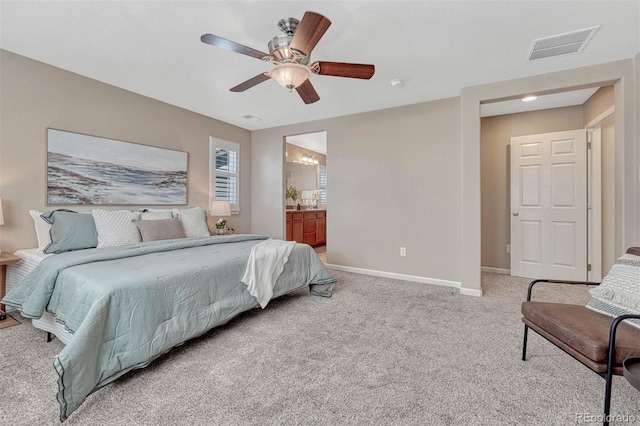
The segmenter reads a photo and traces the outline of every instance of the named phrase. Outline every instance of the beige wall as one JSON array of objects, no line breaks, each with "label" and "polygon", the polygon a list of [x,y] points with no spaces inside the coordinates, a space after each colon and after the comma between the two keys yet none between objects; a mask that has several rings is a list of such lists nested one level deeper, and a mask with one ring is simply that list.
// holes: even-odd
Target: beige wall
[{"label": "beige wall", "polygon": [[510,137],[584,128],[582,105],[553,109],[481,118],[481,188],[482,266],[510,270],[510,254],[505,250],[510,241],[510,166]]},{"label": "beige wall", "polygon": [[[36,239],[32,221],[28,213],[31,208],[45,210],[53,208],[45,205],[46,159],[45,131],[47,127],[189,152],[188,189],[188,206],[208,207],[208,145],[210,136],[241,143],[241,213],[230,220],[237,232],[250,232],[250,198],[251,136],[249,131],[109,85],[2,50],[0,54],[1,73],[0,78],[0,195],[3,201],[5,225],[0,228],[0,242],[3,252],[36,246]],[[91,210],[91,206],[73,207],[77,210]],[[132,209],[140,206],[125,206]]]},{"label": "beige wall", "polygon": [[[451,200],[461,196],[461,210],[453,210],[450,219],[457,216],[459,222],[449,230],[450,220],[445,220],[441,228],[447,236],[442,239],[430,238],[429,243],[421,240],[417,244],[429,244],[436,249],[444,241],[448,248],[434,257],[439,261],[446,257],[440,267],[431,265],[432,258],[420,259],[429,263],[420,268],[408,259],[401,259],[399,263],[392,257],[375,256],[378,251],[395,257],[390,249],[399,243],[394,236],[365,236],[364,241],[358,241],[359,232],[349,228],[348,221],[341,220],[342,209],[328,214],[328,257],[330,263],[366,268],[375,263],[372,269],[410,275],[419,269],[421,276],[461,282],[461,294],[482,294],[481,279],[481,143],[480,102],[516,97],[526,93],[538,93],[614,84],[617,116],[615,127],[616,139],[622,141],[616,148],[616,198],[615,250],[617,255],[635,238],[637,177],[636,143],[635,82],[633,60],[625,60],[609,63],[466,88],[459,99],[435,101],[412,107],[424,109],[425,115],[411,116],[412,122],[385,120],[379,121],[379,113],[389,118],[402,115],[402,108],[363,114],[364,120],[347,121],[353,116],[319,121],[253,132],[252,137],[253,162],[252,167],[252,230],[280,238],[284,232],[283,171],[284,136],[324,130],[328,131],[328,195],[331,206],[335,210],[333,186],[344,184],[344,175],[339,177],[340,164],[335,164],[332,149],[337,148],[340,154],[349,154],[348,150],[365,142],[357,139],[370,128],[379,130],[381,122],[399,137],[393,139],[406,144],[409,151],[415,149],[420,137],[414,129],[423,129],[423,123],[435,130],[435,134],[445,134],[450,145],[442,153],[431,149],[424,165],[415,165],[415,156],[409,163],[411,172],[420,173],[418,168],[436,164],[438,168],[449,168],[460,173],[451,181],[434,182],[435,193],[448,191]],[[379,223],[391,219],[394,225],[398,217],[380,216],[376,212],[398,211],[386,207],[400,197],[408,200],[407,205],[416,206],[414,196],[423,188],[416,186],[393,193],[378,191],[382,209],[374,210],[373,220],[366,219],[366,223]],[[427,233],[434,229],[429,212],[424,210],[420,227],[426,223]],[[419,206],[429,205],[438,210],[437,197],[426,196],[426,200],[420,199]],[[407,208],[402,218],[411,223],[418,216]],[[442,107],[447,102],[460,103],[460,112]],[[386,131],[370,135],[376,141],[386,137]],[[358,207],[356,211],[363,216],[372,210]],[[442,206],[451,207],[450,199],[445,197]],[[366,260],[363,247],[372,254]],[[363,198],[363,205],[370,207],[370,201]],[[451,156],[451,148],[458,153],[460,157]],[[373,163],[381,155],[372,153]],[[456,144],[456,136],[462,139],[461,145]],[[344,242],[351,234],[353,243]],[[356,247],[353,253],[348,253],[347,248]],[[363,192],[370,195],[368,184]],[[440,275],[443,270],[457,270]],[[334,126],[347,120],[339,129]],[[355,169],[359,174],[366,166]],[[403,135],[411,133],[405,142]],[[351,213],[347,212],[347,217],[353,221]],[[339,137],[334,139],[334,129]],[[360,162],[367,163],[368,156]],[[457,179],[460,186],[452,184]]]},{"label": "beige wall", "polygon": [[288,143],[286,143],[286,159],[289,161],[301,161],[302,155],[306,154],[312,157],[316,157],[320,165],[326,166],[326,155],[313,151]]},{"label": "beige wall", "polygon": [[609,85],[600,88],[583,104],[584,116],[583,120],[585,125],[595,119],[615,104],[614,87],[613,85]]},{"label": "beige wall", "polygon": [[[335,119],[328,128],[328,200],[334,211],[338,205],[340,210],[328,216],[328,259],[330,263],[456,282],[461,282],[460,266],[461,232],[460,226],[461,194],[459,97]],[[407,257],[399,257],[400,246],[407,248]]]},{"label": "beige wall", "polygon": [[[328,216],[327,225],[327,262],[344,267],[406,275],[453,285],[460,282],[461,217],[460,166],[460,101],[458,97],[408,106],[253,132],[252,138],[253,162],[252,231],[279,237],[283,235],[284,203],[275,200],[282,200],[283,138],[288,135],[323,130],[327,131]],[[400,247],[407,247],[407,257],[399,257]],[[270,159],[269,165],[262,160],[263,156]]]},{"label": "beige wall", "polygon": [[[2,51],[1,70],[0,196],[5,200],[5,226],[0,228],[0,241],[7,250],[36,244],[27,209],[45,207],[45,127],[52,127],[190,152],[189,204],[206,206],[208,136],[214,136],[242,143],[241,214],[233,219],[235,229],[282,237],[284,233],[284,135],[328,130],[328,152],[329,200],[345,204],[328,216],[329,262],[353,267],[462,283],[461,293],[480,294],[481,237],[480,102],[533,92],[617,82],[614,89],[616,106],[616,172],[616,254],[632,243],[638,243],[638,202],[636,132],[640,102],[635,95],[640,82],[636,72],[640,67],[640,57],[577,69],[466,88],[460,98],[440,100],[416,105],[253,132],[248,131]],[[385,180],[384,172],[401,177],[395,187]],[[407,258],[398,257],[400,245],[407,247]],[[362,158],[360,148],[373,148],[371,153]]]}]

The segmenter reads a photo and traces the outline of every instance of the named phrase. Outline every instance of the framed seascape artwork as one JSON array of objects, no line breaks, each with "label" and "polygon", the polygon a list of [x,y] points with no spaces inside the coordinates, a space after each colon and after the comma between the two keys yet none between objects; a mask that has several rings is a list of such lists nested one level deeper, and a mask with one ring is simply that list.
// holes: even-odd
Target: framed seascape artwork
[{"label": "framed seascape artwork", "polygon": [[53,129],[47,129],[47,205],[91,204],[96,205],[187,205],[187,178],[188,154],[184,152],[103,138]]}]

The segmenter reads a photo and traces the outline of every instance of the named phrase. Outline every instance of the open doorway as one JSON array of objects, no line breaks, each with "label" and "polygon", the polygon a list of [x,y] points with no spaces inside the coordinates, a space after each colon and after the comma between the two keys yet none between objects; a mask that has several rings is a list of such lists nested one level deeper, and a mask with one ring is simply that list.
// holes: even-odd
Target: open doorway
[{"label": "open doorway", "polygon": [[285,171],[284,188],[286,200],[285,218],[286,240],[307,244],[312,246],[324,263],[326,263],[327,234],[326,229],[328,212],[327,193],[327,131],[321,131],[285,137]]},{"label": "open doorway", "polygon": [[[572,129],[588,129],[593,126],[594,117],[602,117],[603,111],[608,111],[608,119],[612,129],[612,110],[614,103],[614,87],[609,85],[540,96],[538,100],[526,103],[519,99],[481,105],[481,237],[481,263],[483,271],[510,274],[513,268],[511,263],[512,247],[512,226],[518,209],[513,206],[510,138],[541,133],[560,132]],[[615,234],[613,225],[615,202],[613,189],[615,176],[610,163],[614,160],[615,140],[612,130],[602,142],[589,140],[588,161],[589,170],[588,209],[585,205],[588,222],[585,231],[588,235],[588,242],[584,248],[586,272],[590,281],[599,281],[614,260],[613,247],[615,243]],[[600,199],[599,193],[607,194]],[[602,167],[599,161],[602,154]]]},{"label": "open doorway", "polygon": [[613,85],[615,106],[615,210],[615,256],[620,256],[638,240],[637,211],[637,191],[636,136],[634,107],[636,85],[633,60],[625,60],[515,79],[506,81],[463,88],[461,96],[462,124],[462,226],[463,235],[461,268],[462,272],[461,294],[482,296],[481,265],[481,199],[480,182],[481,178],[480,105],[488,101],[514,99],[528,92],[546,93],[590,87]]}]

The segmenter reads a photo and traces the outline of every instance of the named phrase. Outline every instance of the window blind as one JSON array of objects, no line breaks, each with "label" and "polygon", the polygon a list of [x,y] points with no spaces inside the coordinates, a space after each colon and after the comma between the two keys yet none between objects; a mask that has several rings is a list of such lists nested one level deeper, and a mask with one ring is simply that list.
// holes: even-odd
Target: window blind
[{"label": "window blind", "polygon": [[325,167],[321,166],[319,172],[319,205],[327,205],[327,175]]},{"label": "window blind", "polygon": [[228,201],[231,206],[231,211],[235,213],[239,212],[239,184],[240,146],[236,143],[212,138],[210,145],[210,188],[209,195],[210,201],[216,200],[221,201]]}]

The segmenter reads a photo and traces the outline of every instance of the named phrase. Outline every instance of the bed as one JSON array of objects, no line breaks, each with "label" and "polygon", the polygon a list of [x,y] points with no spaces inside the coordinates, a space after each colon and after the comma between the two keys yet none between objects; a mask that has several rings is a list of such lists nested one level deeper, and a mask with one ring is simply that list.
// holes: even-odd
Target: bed
[{"label": "bed", "polygon": [[[286,256],[277,261],[270,255],[254,256],[257,248],[276,241],[260,235],[248,234],[183,238],[73,251],[47,256],[36,250],[23,250],[15,253],[24,260],[8,271],[8,292],[2,303],[19,310],[24,317],[32,319],[34,326],[55,334],[66,344],[54,361],[59,387],[57,398],[60,405],[60,418],[63,422],[91,393],[133,369],[142,368],[174,347],[228,321],[242,312],[265,305],[268,300],[308,286],[312,295],[330,297],[336,282],[309,245],[292,243]],[[276,273],[277,279],[266,290],[256,293],[246,283],[249,266],[253,266],[253,274]],[[283,263],[280,268],[272,271],[277,262]]]},{"label": "bed", "polygon": [[[44,253],[43,251],[36,248],[30,249],[22,249],[17,251],[13,254],[22,260],[18,263],[7,266],[7,293],[17,285],[44,259],[53,255]],[[71,339],[73,335],[61,323],[56,321],[54,317],[51,313],[45,311],[40,318],[32,318],[31,321],[34,327],[45,331],[50,334],[47,340],[50,341],[52,333],[66,345]]]}]

